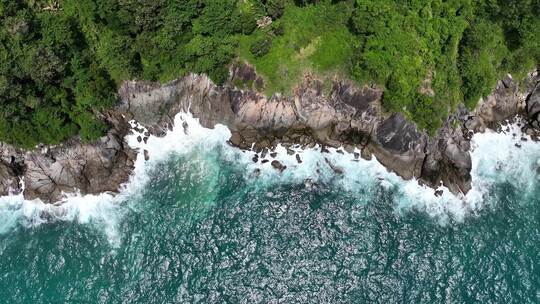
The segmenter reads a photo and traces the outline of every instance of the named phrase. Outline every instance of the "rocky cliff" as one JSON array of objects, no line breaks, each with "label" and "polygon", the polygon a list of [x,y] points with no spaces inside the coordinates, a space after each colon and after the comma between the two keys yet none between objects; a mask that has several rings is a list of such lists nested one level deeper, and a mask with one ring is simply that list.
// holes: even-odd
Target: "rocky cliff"
[{"label": "rocky cliff", "polygon": [[[25,151],[6,145],[0,146],[0,195],[24,192],[24,197],[31,200],[38,198],[45,202],[57,202],[63,198],[63,193],[69,193],[98,194],[104,192],[115,192],[119,190],[120,185],[127,181],[133,169],[136,153],[124,141],[124,137],[129,133],[129,126],[123,117],[116,112],[106,114],[106,120],[113,125],[107,135],[92,143],[85,143],[76,138],[68,141],[59,146],[47,147],[39,147],[34,151]],[[20,185],[24,180],[24,190]]]},{"label": "rocky cliff", "polygon": [[[538,75],[531,74],[526,83],[520,85],[509,76],[498,82],[494,91],[480,102],[476,110],[472,112],[462,109],[450,116],[441,129],[431,138],[424,132],[419,130],[401,114],[389,114],[384,112],[381,105],[383,91],[376,87],[358,87],[347,81],[335,81],[330,89],[325,93],[323,83],[307,75],[303,84],[298,87],[292,96],[275,96],[268,98],[257,92],[262,81],[249,66],[239,65],[231,73],[231,79],[226,86],[217,87],[204,75],[191,75],[161,87],[148,83],[126,82],[120,90],[123,110],[133,114],[133,118],[150,127],[151,132],[158,135],[165,132],[172,123],[172,118],[178,111],[189,111],[199,118],[204,126],[211,127],[218,123],[225,124],[232,132],[231,143],[243,149],[270,149],[278,143],[285,145],[299,144],[309,146],[315,143],[335,147],[342,146],[349,151],[353,151],[354,147],[362,148],[362,157],[367,158],[374,156],[385,166],[405,179],[417,178],[420,182],[435,188],[442,184],[449,188],[453,193],[467,193],[471,187],[471,176],[470,139],[473,133],[482,132],[487,128],[498,129],[501,123],[518,115],[531,119],[531,126],[524,126],[531,135],[536,134],[538,122],[540,92]],[[252,83],[251,87],[240,90],[234,87],[232,83]]]},{"label": "rocky cliff", "polygon": [[[471,187],[470,136],[476,132],[482,132],[487,128],[499,128],[502,122],[517,115],[525,116],[531,124],[523,127],[533,136],[537,136],[540,122],[540,83],[537,75],[531,75],[525,84],[519,84],[508,77],[498,83],[492,94],[482,100],[475,112],[460,109],[457,114],[450,116],[442,128],[431,138],[400,114],[389,114],[384,112],[381,105],[383,90],[372,86],[357,87],[349,81],[335,80],[330,88],[308,75],[291,96],[274,95],[269,99],[259,91],[265,84],[250,66],[241,64],[232,67],[230,80],[224,86],[216,86],[204,75],[190,75],[164,85],[146,82],[125,82],[119,90],[119,106],[103,117],[113,126],[108,134],[94,143],[86,144],[74,139],[58,147],[44,147],[32,152],[21,151],[6,145],[0,147],[0,195],[20,191],[19,182],[23,178],[25,183],[24,196],[30,199],[39,198],[48,202],[59,201],[64,193],[79,191],[83,194],[117,190],[129,178],[136,154],[122,139],[130,132],[127,121],[134,119],[148,128],[151,134],[162,137],[172,126],[173,118],[179,111],[189,111],[199,118],[202,125],[211,128],[219,123],[227,126],[233,132],[229,142],[243,149],[272,149],[276,144],[312,146],[317,143],[323,146],[343,147],[350,152],[356,147],[362,148],[362,157],[370,159],[373,155],[385,166],[405,179],[417,178],[420,182],[435,188],[442,184],[455,193],[466,193]],[[241,90],[232,84],[241,84],[245,87]]]}]

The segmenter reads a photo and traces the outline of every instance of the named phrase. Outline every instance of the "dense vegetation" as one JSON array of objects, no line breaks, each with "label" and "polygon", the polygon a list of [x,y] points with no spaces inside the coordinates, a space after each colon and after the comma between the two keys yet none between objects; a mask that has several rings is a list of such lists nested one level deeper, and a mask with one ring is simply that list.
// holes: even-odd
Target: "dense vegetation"
[{"label": "dense vegetation", "polygon": [[509,72],[521,77],[540,62],[540,0],[409,0],[327,0],[151,0],[5,0],[0,3],[0,140],[28,147],[41,143],[58,143],[71,136],[79,135],[88,141],[100,136],[107,128],[97,114],[115,103],[117,85],[127,79],[146,79],[164,82],[191,72],[207,73],[215,82],[221,83],[228,77],[227,66],[235,57],[250,61],[266,81],[266,94],[279,91],[288,93],[307,70],[324,78],[338,75],[356,80],[360,83],[374,83],[386,88],[383,105],[390,111],[401,111],[424,128],[433,131],[459,102],[473,108],[480,97],[488,93],[502,73]]}]

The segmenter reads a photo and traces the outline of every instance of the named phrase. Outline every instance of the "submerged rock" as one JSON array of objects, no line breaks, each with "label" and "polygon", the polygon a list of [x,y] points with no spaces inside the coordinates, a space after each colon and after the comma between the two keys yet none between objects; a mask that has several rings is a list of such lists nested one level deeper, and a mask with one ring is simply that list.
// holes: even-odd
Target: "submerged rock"
[{"label": "submerged rock", "polygon": [[184,134],[186,134],[187,136],[188,132],[188,123],[184,121],[182,124],[183,130],[184,130]]},{"label": "submerged rock", "polygon": [[344,174],[344,172],[343,168],[340,167],[335,165],[329,160],[326,158],[324,158],[324,159],[327,164],[336,174],[340,175]]},{"label": "submerged rock", "polygon": [[271,165],[272,167],[280,172],[282,172],[288,167],[284,165],[280,162],[276,160],[273,160],[271,163]]},{"label": "submerged rock", "polygon": [[[364,148],[363,150],[362,148],[360,155],[362,158],[362,159],[370,161],[371,159],[372,161],[372,154],[368,148]],[[358,159],[357,155],[355,153],[355,159]]]},{"label": "submerged rock", "polygon": [[144,152],[144,157],[145,161],[148,161],[150,159],[148,150],[145,149]]}]

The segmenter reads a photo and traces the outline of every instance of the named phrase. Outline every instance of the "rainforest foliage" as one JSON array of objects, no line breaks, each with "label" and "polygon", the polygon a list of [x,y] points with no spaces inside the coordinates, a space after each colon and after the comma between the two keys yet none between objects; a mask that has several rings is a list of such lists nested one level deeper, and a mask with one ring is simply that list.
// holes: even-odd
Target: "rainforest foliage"
[{"label": "rainforest foliage", "polygon": [[321,77],[342,76],[363,83],[378,84],[386,89],[383,102],[387,111],[401,111],[425,129],[433,131],[458,104],[463,103],[472,108],[494,86],[497,79],[508,72],[521,77],[540,63],[540,0],[337,0],[331,1],[267,0],[1,0],[0,8],[0,140],[30,148],[39,143],[56,144],[76,134],[89,141],[103,134],[108,127],[98,119],[99,113],[115,104],[117,86],[125,79],[142,79],[166,82],[190,72],[206,73],[217,83],[223,83],[228,75],[227,67],[235,57],[253,63],[265,80],[267,95],[280,91],[287,94],[307,70]]}]

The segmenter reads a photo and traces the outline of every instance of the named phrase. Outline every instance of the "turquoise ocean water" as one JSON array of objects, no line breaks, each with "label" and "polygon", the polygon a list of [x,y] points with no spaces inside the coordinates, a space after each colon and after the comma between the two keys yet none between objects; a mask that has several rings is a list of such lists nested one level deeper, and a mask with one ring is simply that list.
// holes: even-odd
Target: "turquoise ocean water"
[{"label": "turquoise ocean water", "polygon": [[[457,198],[445,192],[442,198],[436,198],[431,190],[420,187],[414,181],[406,182],[388,172],[375,161],[355,161],[353,155],[337,153],[322,154],[317,149],[298,151],[302,165],[280,147],[277,158],[289,167],[280,175],[267,164],[252,163],[253,152],[242,152],[226,145],[228,130],[219,126],[212,130],[202,128],[188,115],[176,117],[189,123],[188,135],[178,128],[162,139],[151,138],[146,146],[151,157],[148,163],[138,159],[136,174],[120,195],[73,196],[62,206],[47,206],[37,202],[27,202],[16,196],[0,198],[0,303],[540,303],[540,184],[536,171],[540,158],[540,144],[521,141],[519,135],[493,133],[475,136],[473,158],[474,190],[463,198]],[[336,174],[327,163],[343,170],[344,174]],[[130,138],[131,145],[143,145]]]}]

